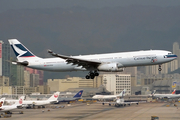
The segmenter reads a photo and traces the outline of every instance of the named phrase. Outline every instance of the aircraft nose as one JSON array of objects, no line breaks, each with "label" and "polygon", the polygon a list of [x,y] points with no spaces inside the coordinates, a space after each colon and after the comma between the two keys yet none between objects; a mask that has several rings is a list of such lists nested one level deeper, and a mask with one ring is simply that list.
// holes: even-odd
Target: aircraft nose
[{"label": "aircraft nose", "polygon": [[165,58],[169,58],[173,59],[173,60],[177,58],[178,56],[174,54],[170,54],[172,55],[166,55]]},{"label": "aircraft nose", "polygon": [[175,60],[178,56],[177,55],[173,54]]}]

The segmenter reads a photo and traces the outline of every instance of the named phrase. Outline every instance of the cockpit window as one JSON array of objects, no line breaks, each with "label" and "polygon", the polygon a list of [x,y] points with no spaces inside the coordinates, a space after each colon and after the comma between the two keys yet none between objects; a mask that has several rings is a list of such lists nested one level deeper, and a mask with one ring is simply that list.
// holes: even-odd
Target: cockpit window
[{"label": "cockpit window", "polygon": [[171,55],[173,53],[168,53],[168,55]]}]

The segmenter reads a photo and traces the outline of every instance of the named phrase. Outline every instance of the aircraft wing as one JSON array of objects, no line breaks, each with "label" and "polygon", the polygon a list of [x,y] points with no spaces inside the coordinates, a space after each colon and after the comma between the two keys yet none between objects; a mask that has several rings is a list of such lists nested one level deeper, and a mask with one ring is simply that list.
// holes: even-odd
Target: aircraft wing
[{"label": "aircraft wing", "polygon": [[96,102],[98,103],[110,104],[109,103],[115,104],[117,102]]},{"label": "aircraft wing", "polygon": [[138,104],[140,102],[125,102],[122,104]]},{"label": "aircraft wing", "polygon": [[125,105],[130,104],[139,104],[139,102],[124,102],[120,103],[114,102],[98,102],[96,103],[100,103],[103,104],[101,103],[108,104],[127,104]]},{"label": "aircraft wing", "polygon": [[65,60],[66,60],[67,64],[73,63],[71,64],[75,65],[82,66],[82,68],[86,68],[87,69],[92,67],[97,68],[97,65],[98,67],[101,63],[101,62],[90,60],[81,59],[69,56],[67,56],[55,53],[51,50],[48,50],[48,54],[49,53],[53,56],[61,58]]}]

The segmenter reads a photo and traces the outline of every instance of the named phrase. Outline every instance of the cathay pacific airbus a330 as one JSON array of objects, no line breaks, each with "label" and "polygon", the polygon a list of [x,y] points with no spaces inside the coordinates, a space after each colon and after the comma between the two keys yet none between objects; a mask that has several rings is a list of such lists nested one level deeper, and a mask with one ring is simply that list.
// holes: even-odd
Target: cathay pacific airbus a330
[{"label": "cathay pacific airbus a330", "polygon": [[94,79],[94,77],[99,75],[98,71],[115,72],[121,72],[123,71],[125,67],[141,66],[154,65],[159,65],[159,71],[161,71],[161,64],[169,62],[177,58],[177,55],[172,54],[172,52],[163,50],[151,50],[141,51],[125,52],[113,53],[99,54],[89,55],[69,56],[54,53],[53,51],[49,50],[48,51],[51,55],[56,57],[58,58],[41,58],[36,56],[30,51],[22,44],[16,39],[10,39],[8,40],[17,58],[17,61],[11,63],[16,64],[17,64],[36,69],[50,71],[60,71],[58,72],[65,71],[89,71],[89,75],[86,75],[86,79]]}]

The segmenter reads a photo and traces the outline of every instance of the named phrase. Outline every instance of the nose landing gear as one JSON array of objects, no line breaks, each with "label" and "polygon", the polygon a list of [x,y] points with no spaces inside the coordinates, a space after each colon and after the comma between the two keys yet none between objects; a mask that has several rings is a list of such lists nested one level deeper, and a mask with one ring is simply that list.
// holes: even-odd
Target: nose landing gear
[{"label": "nose landing gear", "polygon": [[88,75],[85,76],[87,80],[88,79],[94,79],[95,76],[99,76],[99,73],[96,71],[92,72],[91,70]]},{"label": "nose landing gear", "polygon": [[160,64],[158,70],[161,71],[162,69]]}]

